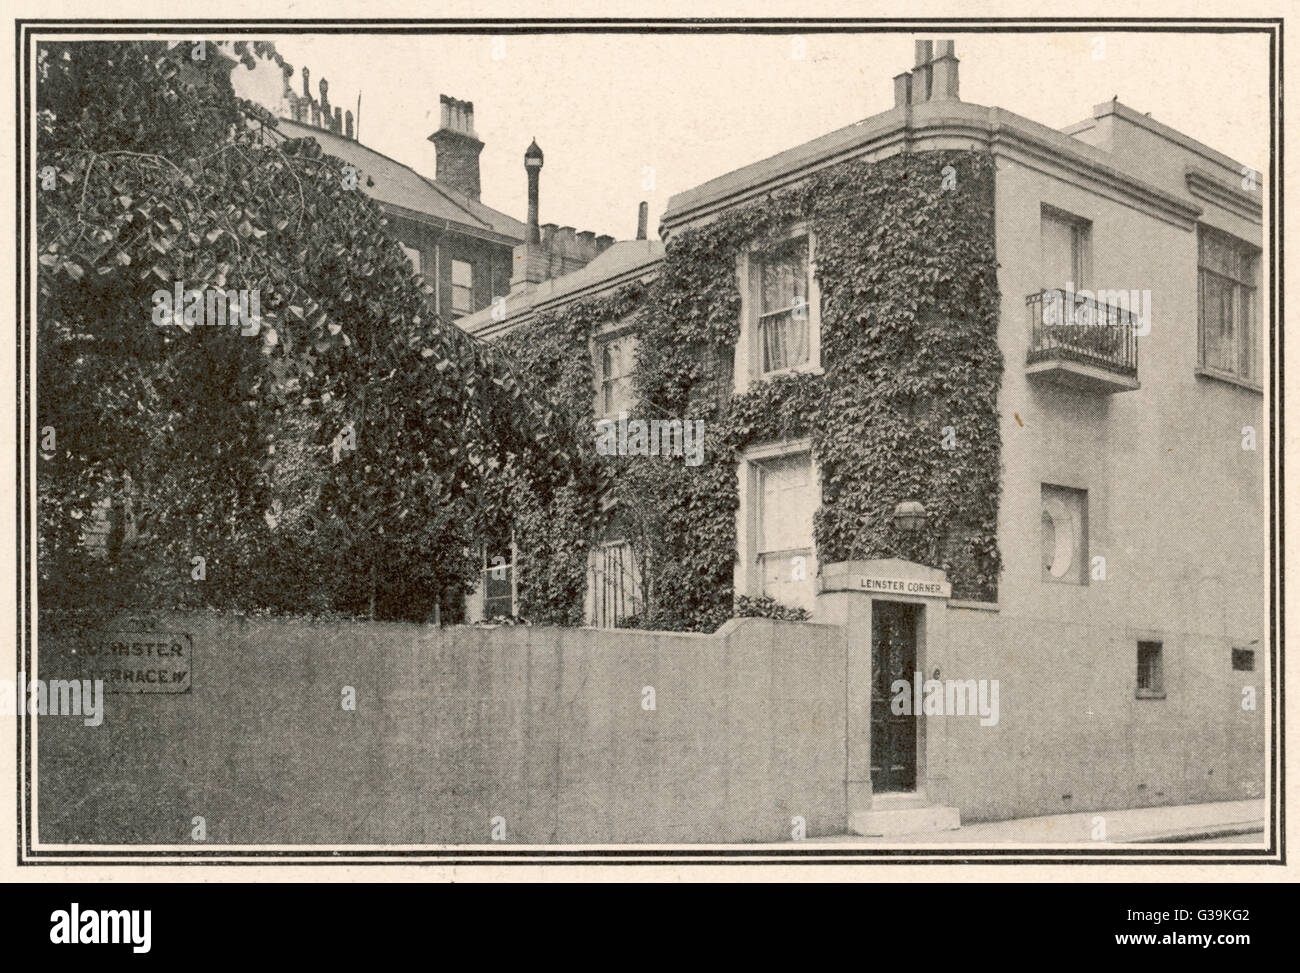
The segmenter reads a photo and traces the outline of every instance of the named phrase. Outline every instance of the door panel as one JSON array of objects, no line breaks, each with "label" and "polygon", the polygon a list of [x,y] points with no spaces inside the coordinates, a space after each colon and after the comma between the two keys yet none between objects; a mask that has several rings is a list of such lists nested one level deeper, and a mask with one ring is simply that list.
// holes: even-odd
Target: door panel
[{"label": "door panel", "polygon": [[871,775],[873,792],[914,791],[916,787],[917,742],[917,718],[915,714],[897,715],[891,711],[892,687],[895,680],[904,680],[911,686],[916,670],[916,626],[919,609],[917,605],[877,600],[873,602],[872,623]]}]

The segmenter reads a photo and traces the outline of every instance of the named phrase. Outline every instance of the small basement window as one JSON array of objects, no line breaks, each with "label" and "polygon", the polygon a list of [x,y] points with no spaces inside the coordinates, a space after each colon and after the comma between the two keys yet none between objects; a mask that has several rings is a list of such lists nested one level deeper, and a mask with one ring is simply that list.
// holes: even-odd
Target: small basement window
[{"label": "small basement window", "polygon": [[1242,671],[1251,672],[1255,670],[1255,653],[1253,649],[1236,648],[1231,649],[1232,667],[1233,671]]},{"label": "small basement window", "polygon": [[1137,645],[1137,680],[1136,697],[1141,698],[1165,698],[1163,665],[1163,647],[1161,642],[1151,641],[1139,641]]}]

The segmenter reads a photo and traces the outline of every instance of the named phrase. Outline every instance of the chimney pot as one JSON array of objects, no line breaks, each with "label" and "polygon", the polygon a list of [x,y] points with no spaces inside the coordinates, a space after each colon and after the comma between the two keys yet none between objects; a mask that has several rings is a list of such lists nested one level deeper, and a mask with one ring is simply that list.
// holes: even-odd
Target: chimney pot
[{"label": "chimney pot", "polygon": [[310,100],[311,96],[309,84],[310,78],[310,72],[309,68],[305,67],[302,70],[302,89],[303,97]]},{"label": "chimney pot", "polygon": [[918,104],[933,100],[954,100],[958,98],[957,65],[954,41],[950,39],[933,41],[915,41],[916,64],[912,70],[910,82],[902,80],[901,76],[895,76],[895,105]]},{"label": "chimney pot", "polygon": [[912,77],[910,88],[911,104],[919,104],[930,100],[931,80],[931,64],[927,64],[914,68],[911,73]]},{"label": "chimney pot", "polygon": [[930,100],[959,100],[958,75],[958,60],[953,54],[948,54],[936,59],[930,67],[932,71]]},{"label": "chimney pot", "polygon": [[637,240],[646,240],[648,217],[648,202],[643,201],[639,203],[638,214],[638,219],[636,237]]},{"label": "chimney pot", "polygon": [[349,110],[344,114],[345,132],[346,137],[350,140],[354,138],[354,121],[352,112]]},{"label": "chimney pot", "polygon": [[332,131],[337,134],[341,134],[343,126],[342,110],[341,107],[336,106],[334,109],[332,127]]},{"label": "chimney pot", "polygon": [[912,76],[910,72],[904,72],[894,77],[895,107],[903,107],[911,103],[911,86]]}]

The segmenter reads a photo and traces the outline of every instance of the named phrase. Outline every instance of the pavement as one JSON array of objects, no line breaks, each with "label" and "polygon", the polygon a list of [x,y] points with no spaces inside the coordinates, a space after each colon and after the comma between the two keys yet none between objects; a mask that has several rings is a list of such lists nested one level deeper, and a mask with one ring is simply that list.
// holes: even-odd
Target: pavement
[{"label": "pavement", "polygon": [[[980,845],[1010,843],[1032,847],[1055,844],[1095,847],[1098,843],[1124,844],[1137,843],[1207,843],[1257,846],[1265,844],[1266,805],[1263,799],[1241,801],[1075,813],[964,825],[957,830],[915,833],[888,837],[869,837],[851,834],[805,839],[809,842],[845,843],[875,846],[945,844]],[[1104,837],[1093,837],[1095,830],[1100,834],[1097,818],[1104,820]]]}]

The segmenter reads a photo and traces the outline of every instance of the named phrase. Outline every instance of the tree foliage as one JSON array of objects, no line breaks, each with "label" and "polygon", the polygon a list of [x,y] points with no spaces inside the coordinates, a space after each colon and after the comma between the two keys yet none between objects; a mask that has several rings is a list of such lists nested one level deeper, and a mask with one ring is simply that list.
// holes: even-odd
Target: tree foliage
[{"label": "tree foliage", "polygon": [[[426,288],[386,229],[381,210],[312,139],[284,139],[267,111],[235,97],[229,82],[230,64],[217,45],[124,42],[45,44],[39,54],[37,157],[38,185],[37,413],[44,448],[39,465],[40,595],[44,604],[202,605],[304,611],[339,608],[426,619],[436,602],[454,607],[474,574],[469,535],[482,473],[509,454],[532,455],[538,468],[566,461],[547,441],[552,415],[546,398],[526,403],[510,365],[434,315]],[[154,324],[155,294],[179,285],[186,291],[243,290],[260,294],[261,324],[254,335],[229,327]],[[106,546],[88,549],[81,538],[94,501],[112,495],[116,521]],[[273,58],[291,73],[270,44],[235,45],[240,59]]]}]

